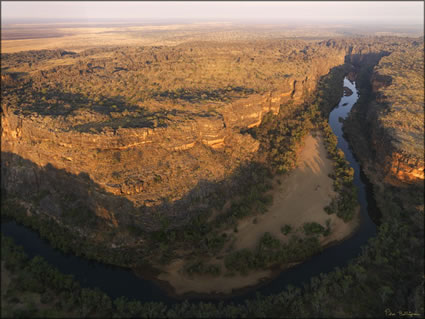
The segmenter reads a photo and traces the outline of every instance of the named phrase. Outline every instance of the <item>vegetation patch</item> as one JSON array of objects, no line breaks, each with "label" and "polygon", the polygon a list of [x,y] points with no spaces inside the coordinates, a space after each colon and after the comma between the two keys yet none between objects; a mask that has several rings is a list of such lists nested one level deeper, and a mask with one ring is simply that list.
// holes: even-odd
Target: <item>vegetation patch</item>
[{"label": "vegetation patch", "polygon": [[313,222],[309,222],[311,223],[304,223],[303,228],[304,232],[307,236],[314,235],[319,235],[324,233],[325,232],[325,228],[321,225],[319,223]]}]

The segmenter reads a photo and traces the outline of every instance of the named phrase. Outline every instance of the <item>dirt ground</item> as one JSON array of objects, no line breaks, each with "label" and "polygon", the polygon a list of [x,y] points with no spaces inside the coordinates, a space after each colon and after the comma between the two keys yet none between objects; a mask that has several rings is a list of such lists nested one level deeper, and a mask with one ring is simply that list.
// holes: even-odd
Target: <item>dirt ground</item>
[{"label": "dirt ground", "polygon": [[[273,203],[268,212],[256,217],[257,222],[253,223],[254,216],[240,220],[238,226],[238,231],[233,245],[236,250],[244,248],[253,249],[257,244],[260,238],[265,232],[269,232],[284,242],[288,240],[290,235],[297,231],[297,235],[302,236],[302,225],[307,222],[317,222],[325,227],[326,220],[330,218],[331,232],[329,236],[320,238],[323,246],[332,242],[341,240],[349,236],[355,229],[359,222],[359,217],[354,218],[351,222],[346,223],[335,215],[328,215],[323,208],[329,204],[332,197],[336,195],[332,187],[333,180],[327,176],[332,172],[332,161],[327,156],[322,137],[309,135],[305,139],[305,144],[299,154],[297,167],[289,175],[276,177],[274,181],[273,196]],[[262,280],[270,276],[272,272],[268,270],[253,272],[246,276],[239,275],[230,277],[223,275],[219,277],[203,276],[195,276],[191,278],[181,272],[184,261],[180,259],[168,265],[164,272],[159,275],[158,279],[170,283],[177,295],[189,292],[204,293],[230,293],[234,289],[238,289],[257,284]],[[293,228],[290,234],[286,236],[282,234],[281,227],[286,224]],[[224,270],[223,260],[216,260],[212,263],[220,264]]]}]

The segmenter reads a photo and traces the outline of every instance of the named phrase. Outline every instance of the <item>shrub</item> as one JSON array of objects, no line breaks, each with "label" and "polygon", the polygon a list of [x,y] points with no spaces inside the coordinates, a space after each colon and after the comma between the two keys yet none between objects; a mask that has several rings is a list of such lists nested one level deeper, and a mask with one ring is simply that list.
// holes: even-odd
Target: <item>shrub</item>
[{"label": "shrub", "polygon": [[309,236],[312,235],[322,234],[325,230],[325,228],[321,225],[319,223],[313,222],[309,222],[311,223],[304,223],[303,227],[305,234]]},{"label": "shrub", "polygon": [[244,249],[237,251],[230,254],[225,257],[224,262],[227,269],[231,271],[238,271],[242,273],[243,274],[247,274],[248,270],[252,268],[255,263],[255,257],[253,253],[249,250],[247,249]]},{"label": "shrub", "polygon": [[184,267],[184,269],[189,275],[198,274],[206,274],[214,276],[216,276],[220,275],[221,271],[220,265],[213,265],[215,264],[206,265],[201,261],[195,261],[188,264]]},{"label": "shrub", "polygon": [[285,225],[281,227],[281,233],[285,235],[287,235],[292,231],[292,227],[290,225],[286,224]]}]

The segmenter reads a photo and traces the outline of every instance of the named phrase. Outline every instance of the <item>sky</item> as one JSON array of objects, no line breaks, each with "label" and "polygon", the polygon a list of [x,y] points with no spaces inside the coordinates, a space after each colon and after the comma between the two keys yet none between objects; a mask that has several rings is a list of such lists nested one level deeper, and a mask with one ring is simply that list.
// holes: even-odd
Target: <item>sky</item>
[{"label": "sky", "polygon": [[112,2],[64,1],[52,2],[34,1],[26,2],[2,1],[2,23],[17,20],[60,20],[69,21],[73,20],[86,21],[101,19],[128,20],[165,20],[180,19],[198,21],[229,21],[233,20],[273,22],[279,22],[283,23],[297,21],[303,22],[340,23],[346,22],[383,24],[424,25],[424,2],[420,1],[356,2],[337,2],[299,1],[295,2],[285,1],[270,2],[240,1],[215,2],[211,1],[191,1],[181,2],[175,1],[147,2]]}]

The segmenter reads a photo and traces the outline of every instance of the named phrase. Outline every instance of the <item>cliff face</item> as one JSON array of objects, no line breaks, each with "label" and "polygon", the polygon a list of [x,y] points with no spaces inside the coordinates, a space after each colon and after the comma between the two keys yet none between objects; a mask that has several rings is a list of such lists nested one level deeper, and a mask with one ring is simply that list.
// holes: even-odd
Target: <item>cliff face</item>
[{"label": "cliff face", "polygon": [[[375,114],[368,114],[370,129],[370,145],[373,151],[374,155],[375,166],[379,173],[384,179],[387,182],[394,185],[400,185],[400,183],[418,184],[423,183],[424,177],[424,162],[422,158],[403,149],[394,139],[394,133],[385,129]],[[377,103],[371,103],[370,107],[380,108]]]},{"label": "cliff face", "polygon": [[[368,133],[367,142],[372,152],[370,162],[377,174],[376,178],[389,184],[396,186],[407,184],[422,185],[424,180],[424,133],[423,129],[424,113],[423,107],[424,103],[423,96],[423,54],[416,46],[402,50],[398,50],[382,58],[374,68],[370,81],[371,93],[371,100],[364,105],[360,105],[356,110],[364,119],[363,126]],[[359,116],[356,121],[362,121]]]},{"label": "cliff face", "polygon": [[[424,158],[417,153],[403,147],[405,136],[399,136],[396,131],[385,127],[376,111],[386,107],[375,102],[370,104],[370,107],[376,109],[368,114],[371,135],[370,138],[370,143],[375,155],[375,160],[377,165],[377,169],[387,182],[394,185],[399,185],[400,183],[419,184],[424,182]],[[415,143],[420,147],[420,139],[416,139]],[[375,82],[374,86],[378,86]]]},{"label": "cliff face", "polygon": [[[306,62],[304,73],[282,78],[273,90],[232,99],[228,102],[214,103],[214,112],[188,111],[173,104],[157,113],[158,117],[146,124],[148,116],[133,109],[108,114],[82,107],[72,113],[50,112],[34,108],[30,103],[18,106],[13,103],[3,103],[1,120],[2,128],[2,189],[5,193],[23,196],[40,204],[43,211],[59,219],[75,204],[65,200],[70,192],[80,207],[87,205],[93,212],[113,226],[136,224],[149,228],[155,227],[154,213],[159,211],[179,220],[203,205],[203,201],[219,182],[230,177],[239,166],[253,159],[260,143],[250,135],[240,131],[260,125],[264,115],[269,112],[277,114],[282,106],[289,102],[296,104],[303,102],[305,97],[314,91],[319,78],[344,61],[344,51],[336,50],[331,55]],[[31,112],[24,112],[24,105],[29,105]],[[114,125],[105,125],[115,116]],[[42,77],[49,78],[49,71],[43,72]]]},{"label": "cliff face", "polygon": [[[106,218],[115,224],[119,223],[126,214],[138,212],[140,207],[160,205],[164,200],[171,201],[179,200],[203,180],[214,182],[222,179],[231,173],[240,162],[251,159],[259,144],[248,134],[243,135],[226,128],[222,118],[194,118],[170,127],[148,128],[123,128],[99,134],[71,131],[65,132],[56,127],[53,119],[38,116],[22,117],[16,115],[10,110],[4,107],[2,118],[2,152],[17,155],[41,168],[51,166],[58,170],[63,170],[76,176],[84,174],[98,186],[92,197],[99,198],[98,202],[88,201],[89,207],[98,215]],[[27,193],[30,184],[35,194],[26,194],[31,196],[49,189],[55,189],[55,185],[43,185],[35,187],[38,183],[36,174],[31,174],[32,167],[24,165],[18,169],[12,168],[19,164],[7,160],[6,155],[2,161],[3,170],[2,188],[10,193],[23,194]],[[109,195],[113,198],[123,197],[131,204],[117,210],[116,205],[110,205],[100,198]],[[54,207],[53,215],[60,215],[63,211]],[[80,187],[89,188],[84,182]]]},{"label": "cliff face", "polygon": [[[234,189],[247,180],[237,179],[238,169],[258,157],[259,142],[244,131],[261,124],[264,115],[269,112],[276,114],[287,104],[300,104],[316,89],[318,80],[333,68],[346,62],[373,64],[385,53],[386,42],[378,39],[368,42],[325,41],[309,44],[299,41],[278,41],[237,44],[194,43],[171,47],[97,49],[67,56],[55,66],[49,52],[41,52],[36,56],[25,54],[6,55],[1,66],[15,71],[2,75],[1,147],[2,193],[18,197],[32,204],[36,209],[72,226],[90,215],[96,215],[112,227],[138,226],[144,229],[158,229],[160,216],[166,216],[176,226],[183,223],[194,214],[217,201],[215,190],[220,189],[225,181]],[[423,179],[423,159],[405,146],[408,135],[388,134],[394,127],[377,110],[388,104],[390,92],[382,90],[395,81],[393,76],[378,71],[373,82],[380,106],[367,113],[367,123],[371,123],[375,154],[386,176],[395,176],[397,180],[412,182]],[[82,224],[90,231],[96,228]],[[222,196],[232,197],[231,191]]]}]

